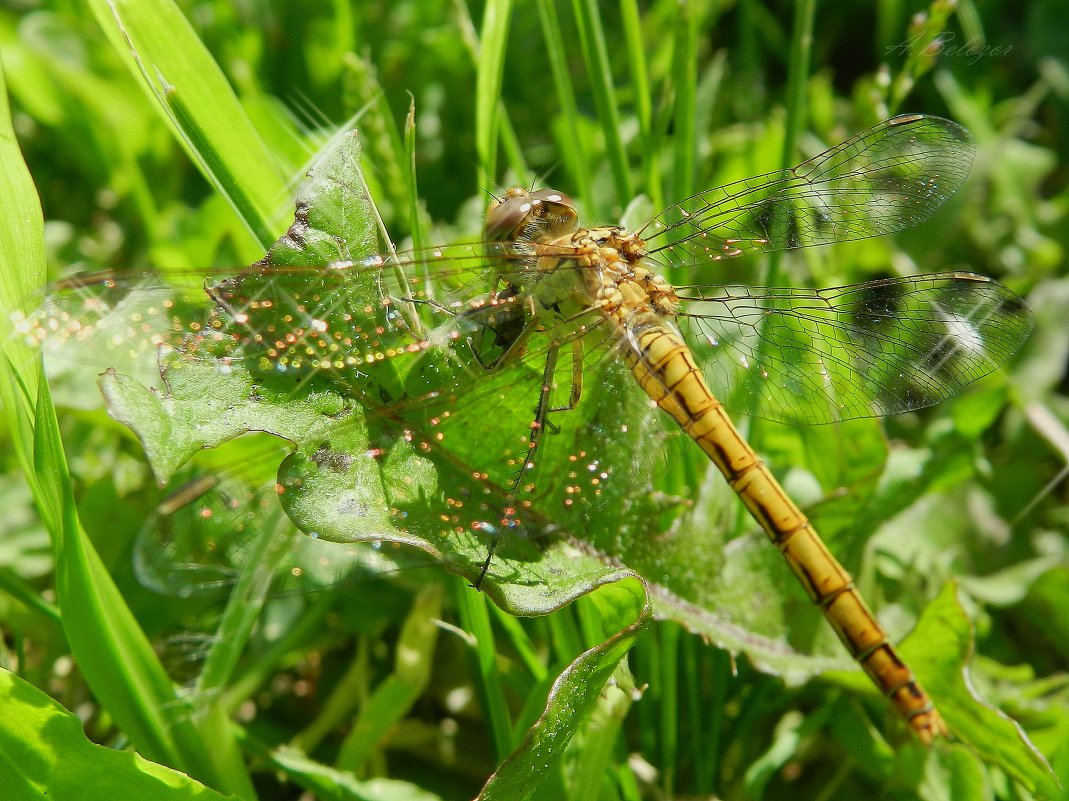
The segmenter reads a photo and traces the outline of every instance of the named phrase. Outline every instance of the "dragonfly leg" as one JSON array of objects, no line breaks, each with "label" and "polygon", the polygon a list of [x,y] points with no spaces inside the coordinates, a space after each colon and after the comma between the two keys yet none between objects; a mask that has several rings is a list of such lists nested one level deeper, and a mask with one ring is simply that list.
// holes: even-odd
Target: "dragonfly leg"
[{"label": "dragonfly leg", "polygon": [[[548,408],[547,413],[553,413],[571,411],[577,407],[582,395],[583,381],[583,340],[574,338],[571,343],[572,362],[571,389],[568,401],[565,405]],[[554,434],[559,432],[559,427],[550,422],[547,414],[546,427]]]},{"label": "dragonfly leg", "polygon": [[[546,417],[550,411],[557,411],[550,406],[559,351],[559,346],[554,345],[547,350],[542,381],[539,392],[539,398],[531,425],[527,452],[513,480],[505,507],[502,512],[500,523],[502,531],[517,525],[517,501],[525,479],[535,466],[534,455],[546,427]],[[577,340],[572,344],[573,364],[573,383],[570,401],[575,401],[568,408],[573,408],[578,401],[579,390],[575,376],[577,372],[581,375],[582,359],[581,343]],[[490,540],[487,556],[482,566],[478,577],[472,585],[475,590],[479,588],[491,564],[501,533],[496,531]],[[581,378],[578,385],[581,388]]]},{"label": "dragonfly leg", "polygon": [[582,395],[583,383],[583,339],[573,339],[571,343],[572,359],[571,390],[568,401],[566,405],[548,409],[549,412],[571,411],[577,407]]}]

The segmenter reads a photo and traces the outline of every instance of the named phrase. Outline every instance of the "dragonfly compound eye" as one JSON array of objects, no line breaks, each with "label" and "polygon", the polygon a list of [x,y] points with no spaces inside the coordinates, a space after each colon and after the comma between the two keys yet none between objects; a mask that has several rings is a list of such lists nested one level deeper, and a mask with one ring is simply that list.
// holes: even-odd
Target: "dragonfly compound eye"
[{"label": "dragonfly compound eye", "polygon": [[500,242],[516,239],[521,234],[522,230],[534,213],[534,205],[525,191],[510,189],[505,198],[491,206],[488,210],[484,224],[484,236],[487,241]]},{"label": "dragonfly compound eye", "polygon": [[502,200],[490,206],[484,225],[484,236],[487,241],[509,241],[554,238],[574,233],[578,227],[578,216],[575,204],[568,196],[558,191],[549,189],[530,192],[521,188],[510,188]]}]

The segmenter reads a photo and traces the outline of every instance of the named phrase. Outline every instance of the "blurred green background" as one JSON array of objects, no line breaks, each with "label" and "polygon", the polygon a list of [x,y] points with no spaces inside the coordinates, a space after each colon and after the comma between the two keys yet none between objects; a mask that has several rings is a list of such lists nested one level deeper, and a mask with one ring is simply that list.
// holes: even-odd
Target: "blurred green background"
[{"label": "blurred green background", "polygon": [[[488,4],[456,2],[183,2],[178,4],[243,105],[261,142],[248,142],[269,180],[254,201],[266,226],[259,232],[213,188],[133,74],[103,4],[6,2],[0,8],[0,48],[18,141],[42,201],[49,280],[79,269],[235,268],[260,258],[264,233],[280,235],[293,212],[290,191],[314,155],[341,128],[358,128],[364,142],[364,173],[393,241],[435,243],[477,237],[487,195],[513,183],[557,187],[578,200],[587,222],[615,222],[638,197],[637,217],[693,192],[784,166],[784,136],[793,137],[790,164],[896,113],[915,111],[950,117],[971,130],[978,149],[969,184],[934,221],[893,241],[851,244],[785,258],[780,267],[788,283],[826,285],[892,274],[964,269],[993,276],[1030,300],[1037,330],[1003,375],[933,411],[886,421],[891,456],[880,480],[914,486],[909,506],[853,509],[884,524],[868,542],[850,544],[893,629],[907,631],[924,601],[953,577],[976,635],[971,678],[984,695],[1020,721],[1066,784],[1069,779],[1067,524],[1069,285],[1066,277],[1069,42],[1062,3],[813,3],[811,54],[797,50],[797,26],[809,3],[708,2]],[[355,711],[336,719],[311,701],[346,693],[355,702],[392,687],[404,715],[368,737],[355,773],[403,780],[375,798],[415,798],[415,786],[443,798],[470,798],[527,729],[552,678],[591,642],[588,607],[521,622],[494,612],[474,621],[460,580],[434,569],[372,577],[305,597],[288,589],[261,625],[270,671],[246,663],[234,684],[258,797],[297,798],[313,772],[266,756],[272,747],[293,740],[330,765]],[[790,686],[665,621],[657,624],[627,657],[642,698],[607,702],[583,726],[567,758],[554,766],[542,797],[895,798],[1029,798],[1001,766],[957,748],[932,765],[901,737],[887,708],[842,677]],[[131,573],[133,543],[156,498],[136,441],[99,411],[71,410],[61,421],[83,521],[132,609],[178,682],[192,681],[217,599],[175,599],[138,586]],[[3,663],[79,714],[92,740],[120,747],[128,743],[74,666],[56,620],[28,599],[53,600],[49,542],[10,447],[0,457]],[[495,741],[486,687],[492,673],[514,716],[510,742]],[[710,282],[754,282],[767,270],[762,258],[732,264]],[[406,683],[394,655],[416,641],[426,673]],[[772,435],[759,448],[776,469],[804,457]],[[493,664],[475,659],[470,637],[497,635]],[[436,641],[416,624],[442,618]],[[500,88],[486,64],[502,52]]]}]

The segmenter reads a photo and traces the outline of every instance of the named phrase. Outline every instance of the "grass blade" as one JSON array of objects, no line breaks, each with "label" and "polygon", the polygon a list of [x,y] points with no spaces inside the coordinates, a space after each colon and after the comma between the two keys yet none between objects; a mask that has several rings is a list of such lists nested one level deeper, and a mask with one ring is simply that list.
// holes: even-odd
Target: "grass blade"
[{"label": "grass blade", "polygon": [[485,188],[495,185],[497,178],[497,153],[500,97],[511,5],[511,0],[491,0],[485,7],[477,63],[476,102],[476,143],[479,162],[479,185]]},{"label": "grass blade", "polygon": [[170,0],[91,0],[91,6],[108,38],[153,99],[175,135],[212,185],[224,196],[248,228],[262,250],[270,244],[279,212],[289,195],[284,177],[221,71],[178,7]]},{"label": "grass blade", "polygon": [[573,0],[573,6],[583,57],[592,88],[599,121],[602,127],[608,156],[616,190],[617,202],[622,209],[632,198],[633,192],[625,146],[622,139],[620,115],[613,85],[613,77],[598,5],[592,0]]}]

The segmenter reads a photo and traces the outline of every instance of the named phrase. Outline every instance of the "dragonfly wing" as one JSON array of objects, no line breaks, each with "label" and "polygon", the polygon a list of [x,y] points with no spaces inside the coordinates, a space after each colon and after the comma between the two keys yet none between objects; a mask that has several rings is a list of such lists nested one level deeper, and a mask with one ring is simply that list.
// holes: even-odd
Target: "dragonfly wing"
[{"label": "dragonfly wing", "polygon": [[[193,598],[227,598],[243,574],[258,573],[247,586],[272,595],[311,592],[340,583],[366,580],[373,565],[377,574],[436,563],[429,555],[400,550],[380,543],[370,549],[351,542],[344,546],[313,538],[299,531],[283,512],[272,466],[276,466],[290,449],[277,440],[262,448],[241,448],[246,443],[232,443],[224,447],[242,451],[242,459],[249,462],[208,470],[184,469],[171,486],[176,488],[160,502],[133,542],[134,573],[141,585],[160,594]],[[245,474],[250,466],[272,474],[268,484]]]},{"label": "dragonfly wing", "polygon": [[973,147],[967,130],[946,119],[913,114],[892,118],[799,165],[693,195],[658,214],[638,233],[646,240],[650,255],[659,261],[692,266],[751,252],[766,252],[869,238],[907,229],[929,218],[965,181],[972,163]]},{"label": "dragonfly wing", "polygon": [[971,273],[950,273],[883,280],[820,290],[731,287],[684,287],[679,290],[684,306],[680,321],[713,389],[729,407],[740,412],[789,423],[808,424],[863,417],[891,415],[932,405],[948,398],[1003,364],[1025,339],[1032,326],[1032,315],[1022,300],[997,282]]},{"label": "dragonfly wing", "polygon": [[303,382],[319,374],[342,384],[362,383],[370,366],[395,363],[401,371],[427,347],[465,338],[474,329],[492,327],[495,319],[509,319],[510,313],[503,303],[491,302],[487,293],[494,276],[478,246],[464,245],[357,262],[247,269],[236,273],[193,271],[171,275],[107,272],[81,275],[52,284],[37,298],[31,298],[12,322],[17,335],[43,352],[54,376],[74,372],[73,384],[85,386],[84,367],[114,368],[145,383],[158,384],[157,351],[163,345],[187,356],[225,365],[241,363],[262,374],[286,375]]}]

